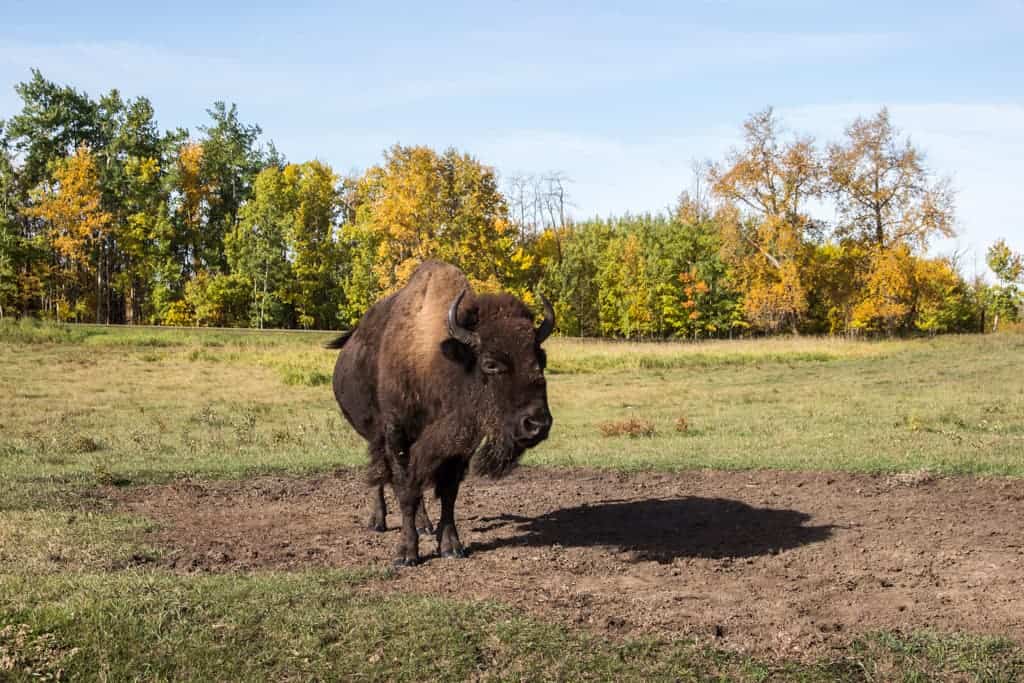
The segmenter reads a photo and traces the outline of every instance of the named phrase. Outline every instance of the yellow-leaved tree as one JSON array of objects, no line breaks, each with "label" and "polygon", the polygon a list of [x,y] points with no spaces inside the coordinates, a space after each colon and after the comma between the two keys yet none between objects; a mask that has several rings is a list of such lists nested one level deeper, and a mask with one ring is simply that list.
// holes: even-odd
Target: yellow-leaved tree
[{"label": "yellow-leaved tree", "polygon": [[786,142],[781,141],[781,127],[772,109],[768,108],[751,116],[744,124],[744,148],[730,152],[725,163],[711,166],[708,173],[714,195],[725,202],[715,218],[721,227],[723,257],[732,268],[741,290],[745,292],[744,305],[748,317],[755,325],[774,332],[787,323],[793,330],[807,308],[806,288],[800,279],[806,254],[806,237],[817,228],[805,210],[805,200],[821,195],[821,172],[812,139],[798,137]]},{"label": "yellow-leaved tree", "polygon": [[388,151],[382,164],[371,168],[358,180],[351,200],[355,213],[355,224],[347,229],[345,237],[350,246],[351,271],[347,279],[344,317],[354,321],[379,295],[390,293],[403,285],[422,261],[429,258],[444,260],[460,267],[477,290],[494,291],[521,280],[517,273],[532,266],[530,261],[517,254],[515,234],[508,219],[508,210],[494,171],[469,155],[450,149],[441,154],[428,147],[396,145]]},{"label": "yellow-leaved tree", "polygon": [[902,244],[892,248],[875,250],[871,258],[870,268],[862,288],[862,298],[853,311],[851,325],[854,329],[869,332],[885,332],[890,334],[907,325],[913,312],[915,292],[915,260],[908,245]]},{"label": "yellow-leaved tree", "polygon": [[809,285],[810,317],[817,321],[817,326],[811,329],[817,333],[844,334],[852,331],[853,310],[860,301],[863,277],[870,269],[872,250],[858,242],[845,241],[840,243],[828,242],[814,246],[810,259],[806,262],[803,278]]},{"label": "yellow-leaved tree", "polygon": [[203,215],[203,208],[209,201],[213,191],[203,175],[203,146],[197,142],[186,142],[179,148],[175,165],[175,182],[178,192],[176,211],[179,234],[177,235],[178,247],[182,252],[182,260],[186,270],[185,276],[190,276],[203,268],[200,257],[204,226]]},{"label": "yellow-leaved tree", "polygon": [[794,261],[787,261],[772,269],[760,268],[748,276],[748,284],[744,300],[744,309],[747,317],[754,325],[764,330],[775,331],[782,329],[786,322],[795,327],[795,322],[804,314],[808,306],[806,291],[801,281],[801,272],[799,267]]},{"label": "yellow-leaved tree", "polygon": [[109,279],[104,277],[104,269],[109,267],[107,243],[112,221],[111,214],[102,208],[102,190],[95,157],[87,147],[81,145],[73,155],[58,163],[51,179],[42,183],[32,193],[32,203],[22,210],[26,217],[40,221],[43,225],[53,250],[56,267],[57,312],[60,319],[99,320],[103,284]]},{"label": "yellow-leaved tree", "polygon": [[909,139],[900,140],[898,131],[892,126],[887,109],[883,108],[872,118],[857,118],[846,130],[845,140],[829,146],[827,155],[828,192],[835,200],[841,218],[837,231],[840,237],[850,237],[882,249],[905,243],[916,249],[923,249],[933,236],[953,237],[955,217],[953,193],[948,179],[932,177],[926,167],[923,153],[911,144]]}]

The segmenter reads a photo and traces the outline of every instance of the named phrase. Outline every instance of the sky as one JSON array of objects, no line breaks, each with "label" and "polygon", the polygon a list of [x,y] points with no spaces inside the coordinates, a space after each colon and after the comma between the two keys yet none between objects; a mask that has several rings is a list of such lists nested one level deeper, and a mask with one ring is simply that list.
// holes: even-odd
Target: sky
[{"label": "sky", "polygon": [[345,174],[380,162],[383,150],[395,143],[453,147],[470,153],[502,174],[561,172],[567,177],[575,217],[664,210],[692,183],[692,161],[719,158],[740,142],[741,123],[751,113],[773,105],[789,131],[813,135],[820,145],[837,139],[852,120],[888,106],[893,123],[926,153],[930,170],[951,178],[958,194],[958,238],[933,245],[935,253],[963,252],[967,273],[984,270],[984,250],[999,236],[1024,251],[1024,0],[978,0],[974,2],[825,2],[809,0],[602,3],[544,2],[463,3],[195,2],[184,0],[159,7],[137,2],[81,2],[4,0],[0,25],[0,120],[21,108],[13,87],[38,67],[48,79],[72,85],[97,97],[111,88],[152,99],[161,127],[195,129],[206,121],[205,110],[216,100],[237,103],[242,121],[258,124],[290,162],[318,158]]}]

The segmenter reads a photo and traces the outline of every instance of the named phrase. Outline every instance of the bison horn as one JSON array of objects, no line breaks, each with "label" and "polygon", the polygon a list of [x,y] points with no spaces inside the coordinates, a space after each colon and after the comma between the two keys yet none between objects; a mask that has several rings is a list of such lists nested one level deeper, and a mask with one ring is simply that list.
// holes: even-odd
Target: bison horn
[{"label": "bison horn", "polygon": [[548,338],[554,329],[555,325],[555,315],[553,307],[546,297],[541,294],[540,298],[543,304],[544,312],[544,318],[536,332],[536,341],[539,345]]},{"label": "bison horn", "polygon": [[458,321],[458,308],[466,292],[464,288],[453,302],[448,312],[447,321],[448,333],[454,339],[474,349],[478,349],[480,345],[480,338],[476,333],[461,326]]}]

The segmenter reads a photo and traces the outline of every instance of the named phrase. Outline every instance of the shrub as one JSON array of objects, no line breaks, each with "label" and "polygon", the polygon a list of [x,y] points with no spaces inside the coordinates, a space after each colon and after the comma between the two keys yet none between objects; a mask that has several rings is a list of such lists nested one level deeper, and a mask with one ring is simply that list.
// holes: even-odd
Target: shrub
[{"label": "shrub", "polygon": [[634,438],[641,437],[653,437],[656,432],[655,426],[653,422],[646,419],[634,417],[621,420],[612,420],[599,423],[597,427],[604,437],[627,436]]}]

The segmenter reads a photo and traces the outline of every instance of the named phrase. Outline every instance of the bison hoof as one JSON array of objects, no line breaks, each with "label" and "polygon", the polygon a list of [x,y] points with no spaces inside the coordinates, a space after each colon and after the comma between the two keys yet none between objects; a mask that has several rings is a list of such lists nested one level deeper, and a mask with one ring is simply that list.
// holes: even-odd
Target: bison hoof
[{"label": "bison hoof", "polygon": [[441,552],[441,557],[445,559],[462,559],[466,557],[466,554],[464,550],[460,548]]},{"label": "bison hoof", "polygon": [[434,530],[432,526],[428,525],[429,526],[419,527],[417,528],[417,532],[419,536],[426,536],[434,534]]},{"label": "bison hoof", "polygon": [[397,557],[392,562],[392,566],[397,568],[406,567],[412,567],[417,565],[421,561],[417,558],[413,558]]},{"label": "bison hoof", "polygon": [[384,532],[387,530],[387,526],[385,522],[381,521],[376,521],[372,520],[368,525],[368,529],[372,531],[379,532]]}]

